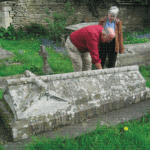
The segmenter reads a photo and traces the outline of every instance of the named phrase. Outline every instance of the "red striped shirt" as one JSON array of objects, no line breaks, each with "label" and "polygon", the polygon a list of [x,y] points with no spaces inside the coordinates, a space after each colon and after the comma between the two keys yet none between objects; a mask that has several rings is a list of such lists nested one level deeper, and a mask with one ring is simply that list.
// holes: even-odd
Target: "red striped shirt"
[{"label": "red striped shirt", "polygon": [[99,52],[98,47],[99,43],[101,40],[101,36],[103,28],[101,25],[89,25],[91,26],[87,26],[82,28],[78,30],[73,32],[70,36],[72,42],[76,47],[79,51],[84,52],[90,52],[91,58],[92,58],[92,62],[93,64],[97,63],[101,63],[101,59],[99,57]]}]

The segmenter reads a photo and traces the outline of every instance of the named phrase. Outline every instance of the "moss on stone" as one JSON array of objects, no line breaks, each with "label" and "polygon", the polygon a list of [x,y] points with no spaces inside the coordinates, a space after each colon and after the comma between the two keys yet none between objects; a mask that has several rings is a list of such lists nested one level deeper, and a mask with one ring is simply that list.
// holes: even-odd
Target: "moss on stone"
[{"label": "moss on stone", "polygon": [[5,109],[12,115],[10,116],[14,116],[12,111],[8,104],[4,99],[3,97],[1,100],[0,98],[0,102],[1,102],[5,105]]},{"label": "moss on stone", "polygon": [[2,99],[1,97],[0,102],[0,103],[4,105],[1,105],[0,109],[0,116],[2,120],[4,123],[5,132],[7,140],[12,140],[13,139],[12,136],[12,131],[10,125],[9,125],[14,117],[13,113],[10,108],[6,101],[5,101],[3,97]]},{"label": "moss on stone", "polygon": [[[12,131],[10,125],[9,125],[12,119],[13,119],[13,115],[9,113],[11,115],[11,118],[10,118],[10,116],[7,115],[7,114],[4,113],[4,110],[2,108],[0,108],[0,116],[4,124],[5,133],[7,140],[12,140],[13,138],[12,138]],[[11,119],[12,118],[12,119]]]}]

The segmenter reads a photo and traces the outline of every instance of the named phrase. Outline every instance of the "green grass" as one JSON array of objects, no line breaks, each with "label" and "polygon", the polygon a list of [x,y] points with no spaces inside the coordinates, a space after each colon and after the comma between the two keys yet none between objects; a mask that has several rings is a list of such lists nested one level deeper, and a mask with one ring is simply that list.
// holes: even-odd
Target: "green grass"
[{"label": "green grass", "polygon": [[[38,75],[44,75],[42,71],[43,61],[38,52],[40,48],[41,42],[35,38],[27,38],[23,39],[13,40],[8,40],[0,39],[0,43],[1,47],[9,51],[13,52],[16,56],[12,58],[0,61],[0,70],[1,68],[0,75],[1,77],[8,76],[12,75],[23,74],[25,70],[29,70]],[[55,52],[53,48],[48,48],[46,49],[49,53],[50,58],[48,58],[48,63],[49,61],[50,66],[54,72],[54,74],[64,73],[73,72],[73,69],[71,61],[69,58]],[[138,43],[149,42],[149,39],[146,38],[142,39],[136,38],[129,36],[132,34],[136,34],[134,35],[141,33],[141,34],[148,33],[150,32],[148,29],[144,29],[146,30],[130,33],[127,32],[122,34],[124,34],[124,45],[125,43],[127,44]],[[12,65],[8,66],[7,67],[6,63],[12,63]],[[21,63],[18,65],[13,65],[13,63]]]},{"label": "green grass", "polygon": [[[38,40],[34,38],[26,40],[24,39],[16,40],[12,40],[12,41],[0,39],[0,41],[2,48],[12,52],[16,55],[15,57],[8,59],[5,60],[5,62],[4,64],[4,60],[0,61],[0,69],[1,67],[0,75],[1,77],[8,76],[12,75],[23,74],[25,70],[29,70],[38,75],[44,75],[42,71],[43,61],[38,52],[40,48],[41,42]],[[47,50],[49,53],[50,58],[48,58],[48,61],[51,67],[54,72],[54,74],[64,73],[73,72],[73,69],[72,64],[69,58],[70,57],[65,57],[62,55],[55,52],[54,53],[54,49],[50,48],[46,48],[46,52]],[[21,63],[18,65],[12,65],[8,66],[7,67],[6,62],[17,63]]]},{"label": "green grass", "polygon": [[136,30],[132,32],[124,32],[123,35],[124,40],[123,43],[126,44],[130,44],[143,43],[150,42],[150,39],[148,38],[137,38],[130,36],[132,35],[136,36],[137,35],[143,35],[147,33],[150,33],[150,28],[145,28],[142,30]]},{"label": "green grass", "polygon": [[150,88],[150,66],[147,67],[143,65],[141,65],[139,69],[140,71],[140,72],[146,81],[146,86]]},{"label": "green grass", "polygon": [[150,39],[146,38],[135,38],[129,35],[130,36],[127,36],[126,40],[122,43],[126,44],[130,44],[143,43],[150,42]]},{"label": "green grass", "polygon": [[0,90],[0,99],[4,98],[3,97],[3,91],[5,90]]},{"label": "green grass", "polygon": [[[144,150],[142,149],[149,150],[150,148],[150,113],[148,113],[147,116],[137,121],[136,120],[127,122],[114,126],[107,127],[102,125],[100,129],[98,124],[95,131],[84,134],[76,138],[70,138],[72,139],[64,138],[58,138],[54,140],[49,138],[40,139],[37,137],[33,137],[33,141],[26,146],[25,150],[34,150],[67,149],[75,150],[86,149],[91,149],[95,150],[100,149],[105,150],[117,150],[126,150],[135,149]],[[34,38],[30,38],[32,39],[28,39],[12,40],[12,41],[0,39],[1,47],[14,53],[16,56],[10,59],[7,59],[6,62],[20,63],[20,65],[16,65],[6,66],[2,60],[0,63],[0,75],[1,77],[5,76],[21,74],[26,70],[29,70],[38,75],[43,75],[42,70],[43,62],[41,58],[38,53],[41,43],[40,41]],[[50,56],[48,60],[51,67],[55,74],[73,72],[72,64],[69,58],[55,52],[53,48],[46,48]],[[140,66],[140,71],[146,81],[146,86],[150,88],[150,66],[146,67],[144,66]],[[147,42],[149,39],[142,41],[138,39],[129,37],[131,33],[124,33],[124,38],[127,39],[123,42],[132,43],[143,42]],[[148,29],[141,32],[141,34],[150,33]],[[0,90],[0,100],[3,96],[3,91]],[[128,130],[125,130],[125,127],[128,127]],[[140,31],[132,33],[136,34]],[[3,147],[0,148],[3,149]]]},{"label": "green grass", "polygon": [[100,126],[98,123],[95,131],[90,131],[77,137],[78,138],[68,138],[58,137],[54,140],[49,138],[46,138],[32,137],[32,142],[28,145],[26,145],[25,150],[48,150],[53,149],[58,150],[56,149],[71,150],[81,150],[85,149],[94,150],[109,150],[107,149],[114,150],[123,150],[139,149],[144,150],[142,149],[149,150],[150,148],[150,115],[146,114],[148,115],[139,120],[135,120],[116,125],[117,126],[105,126],[107,125]]}]

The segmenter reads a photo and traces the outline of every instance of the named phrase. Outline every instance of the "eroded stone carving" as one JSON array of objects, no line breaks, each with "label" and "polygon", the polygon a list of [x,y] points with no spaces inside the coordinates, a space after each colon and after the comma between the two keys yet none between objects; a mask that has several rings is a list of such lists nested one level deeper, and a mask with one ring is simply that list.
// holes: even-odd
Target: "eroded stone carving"
[{"label": "eroded stone carving", "polygon": [[[88,118],[98,115],[136,103],[142,100],[146,100],[150,99],[150,89],[145,87],[146,83],[139,71],[139,66],[126,66],[126,67],[97,70],[59,74],[55,75],[37,76],[26,70],[26,78],[7,80],[7,87],[4,93],[4,99],[9,105],[13,113],[15,119],[13,123],[12,121],[10,124],[12,131],[12,135],[15,141],[27,138],[34,134],[49,130],[51,130],[56,127],[60,125],[64,125],[72,123],[77,123],[82,121]],[[47,96],[47,92],[49,96]]]},{"label": "eroded stone carving", "polygon": [[47,51],[46,53],[45,46],[41,45],[40,46],[39,54],[43,59],[43,66],[42,70],[45,74],[49,75],[47,74],[53,74],[53,72],[48,63],[47,57],[48,59],[49,57],[49,55]]}]

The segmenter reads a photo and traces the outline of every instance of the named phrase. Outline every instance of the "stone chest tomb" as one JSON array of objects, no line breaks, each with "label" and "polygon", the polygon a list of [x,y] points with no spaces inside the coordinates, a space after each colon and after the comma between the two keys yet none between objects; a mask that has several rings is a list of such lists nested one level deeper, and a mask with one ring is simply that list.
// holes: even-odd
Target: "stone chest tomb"
[{"label": "stone chest tomb", "polygon": [[7,86],[4,92],[4,100],[7,102],[13,113],[13,119],[10,119],[9,124],[11,131],[12,136],[15,141],[27,138],[34,134],[52,130],[56,127],[62,125],[67,125],[73,123],[77,123],[81,122],[86,119],[112,111],[138,102],[144,100],[150,100],[150,89],[146,87],[146,83],[142,75],[140,74],[138,66],[126,66],[124,67],[107,69],[86,71],[42,76],[36,76],[29,71],[25,72],[26,77],[18,79],[11,79],[7,80]]}]

